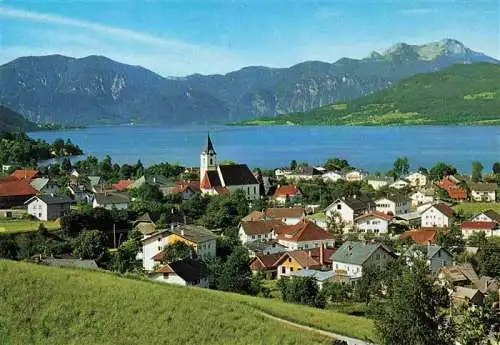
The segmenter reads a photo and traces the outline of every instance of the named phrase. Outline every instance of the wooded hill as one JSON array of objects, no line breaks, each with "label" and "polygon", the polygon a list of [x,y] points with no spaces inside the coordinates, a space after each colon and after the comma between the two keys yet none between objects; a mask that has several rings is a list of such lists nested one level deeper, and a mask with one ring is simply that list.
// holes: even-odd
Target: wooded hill
[{"label": "wooded hill", "polygon": [[244,122],[249,125],[268,124],[298,124],[311,125],[315,124],[334,125],[401,125],[436,124],[475,124],[500,125],[500,65],[488,63],[477,63],[475,64],[458,64],[437,72],[416,75],[402,80],[394,86],[357,99],[347,103],[337,103],[321,107],[308,112],[290,114]]}]

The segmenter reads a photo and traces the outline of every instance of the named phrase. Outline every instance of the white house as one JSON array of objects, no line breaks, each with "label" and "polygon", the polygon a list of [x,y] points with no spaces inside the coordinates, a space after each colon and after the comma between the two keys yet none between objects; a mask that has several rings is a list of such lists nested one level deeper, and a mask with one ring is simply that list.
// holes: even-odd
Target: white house
[{"label": "white house", "polygon": [[497,185],[494,183],[470,183],[471,198],[473,201],[484,202],[495,202],[496,198],[496,193]]},{"label": "white house", "polygon": [[368,211],[375,209],[375,204],[371,200],[361,197],[355,197],[357,196],[348,198],[338,199],[327,207],[325,211],[327,218],[334,218],[338,216],[348,226],[352,226],[355,218],[360,215]]},{"label": "white house", "polygon": [[322,175],[322,178],[324,182],[335,182],[340,179],[344,179],[343,174],[342,176],[341,172],[335,171],[328,171]]},{"label": "white house", "polygon": [[375,200],[376,207],[376,211],[381,212],[387,214],[397,215],[404,214],[408,213],[410,209],[410,203],[409,199],[404,196],[398,196],[390,196],[383,198]]},{"label": "white house", "polygon": [[345,180],[349,181],[350,182],[359,181],[363,180],[364,176],[366,175],[362,173],[363,172],[356,170],[352,170],[354,171],[347,172],[345,175]]},{"label": "white house", "polygon": [[278,242],[290,250],[307,249],[317,248],[324,244],[327,248],[334,247],[335,242],[332,234],[310,221],[305,219],[296,224],[280,228],[276,238]]},{"label": "white house", "polygon": [[391,221],[393,217],[390,215],[381,212],[374,211],[363,214],[355,219],[355,223],[358,229],[362,232],[378,234],[384,234],[388,233],[388,228]]},{"label": "white house", "polygon": [[496,222],[488,221],[463,221],[461,224],[462,235],[464,239],[469,239],[474,233],[483,232],[486,237],[497,236],[495,235],[500,235],[499,227]]},{"label": "white house", "polygon": [[276,236],[276,231],[287,225],[280,220],[275,219],[273,220],[242,221],[240,223],[238,233],[239,238],[242,244],[246,244],[250,242],[259,241],[266,241],[274,239]]},{"label": "white house", "polygon": [[31,180],[30,184],[31,186],[42,194],[46,194],[53,195],[57,194],[59,190],[59,187],[53,182],[48,178],[36,178],[32,180]]},{"label": "white house", "polygon": [[197,260],[188,259],[163,265],[152,273],[149,277],[153,280],[166,283],[178,285],[187,286],[187,285],[208,288],[209,284],[208,279],[208,269],[204,264]]},{"label": "white house", "polygon": [[317,178],[321,178],[323,174],[323,168],[321,168],[306,166],[308,167],[299,167],[296,171],[291,174],[287,176],[287,179],[292,181],[307,180],[311,180]]},{"label": "white house", "polygon": [[412,207],[416,207],[419,205],[430,203],[434,202],[434,196],[421,190],[416,192],[415,192],[410,195],[411,203]]},{"label": "white house", "polygon": [[407,181],[403,179],[399,179],[389,185],[390,188],[398,189],[402,189],[410,185],[411,184]]},{"label": "white house", "polygon": [[368,176],[366,179],[367,183],[371,186],[372,186],[374,190],[378,190],[383,187],[387,186],[393,182],[393,179],[389,177],[379,176]]},{"label": "white house", "polygon": [[115,192],[103,192],[101,193],[94,193],[93,208],[101,207],[109,210],[116,209],[121,210],[129,208],[130,199],[127,194]]},{"label": "white house", "polygon": [[274,199],[275,200],[277,204],[284,205],[288,202],[289,203],[293,203],[297,201],[303,194],[297,186],[293,184],[289,184],[285,185],[278,185],[273,195]]},{"label": "white house", "polygon": [[472,221],[492,222],[495,222],[500,225],[500,214],[499,214],[495,211],[491,209],[487,210],[475,215],[472,219]]},{"label": "white house", "polygon": [[426,185],[427,183],[427,176],[420,172],[416,172],[409,174],[405,179],[411,183],[409,184],[413,187],[422,187]]},{"label": "white house", "polygon": [[70,207],[72,200],[64,196],[58,197],[50,195],[40,195],[32,197],[24,203],[28,205],[27,208],[28,214],[32,215],[38,219],[43,221],[47,221],[54,220],[61,217],[66,213],[70,211]]},{"label": "white house", "polygon": [[442,228],[446,227],[450,227],[452,222],[452,217],[454,213],[450,207],[443,203],[439,203],[429,207],[429,208],[422,213],[421,221],[422,227],[438,227]]},{"label": "white house", "polygon": [[341,275],[350,277],[352,279],[357,279],[362,277],[364,268],[368,266],[383,267],[387,261],[392,260],[395,256],[392,251],[381,243],[367,243],[352,241],[347,241],[331,255],[332,268],[336,275]]},{"label": "white house", "polygon": [[246,164],[218,165],[217,160],[217,155],[211,140],[210,136],[208,136],[206,145],[200,156],[200,188],[202,193],[212,195],[224,194],[233,192],[237,190],[242,190],[249,200],[255,200],[260,198],[260,190],[258,181]]},{"label": "white house", "polygon": [[269,220],[280,220],[284,223],[288,225],[294,225],[301,221],[305,216],[305,212],[304,208],[298,207],[287,208],[283,207],[284,208],[269,208],[265,210],[264,215],[264,219]]}]

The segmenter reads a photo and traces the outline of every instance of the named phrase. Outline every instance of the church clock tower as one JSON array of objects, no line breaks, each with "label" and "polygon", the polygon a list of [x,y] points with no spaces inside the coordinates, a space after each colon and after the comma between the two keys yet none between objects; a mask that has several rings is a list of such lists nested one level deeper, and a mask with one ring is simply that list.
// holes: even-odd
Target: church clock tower
[{"label": "church clock tower", "polygon": [[209,133],[207,136],[207,142],[200,156],[200,181],[202,181],[206,171],[213,171],[217,170],[217,155],[215,151]]}]

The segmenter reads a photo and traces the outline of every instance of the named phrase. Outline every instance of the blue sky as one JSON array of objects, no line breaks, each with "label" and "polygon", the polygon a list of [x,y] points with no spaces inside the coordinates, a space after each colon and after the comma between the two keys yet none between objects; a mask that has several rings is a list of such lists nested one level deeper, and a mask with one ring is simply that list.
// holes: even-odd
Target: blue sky
[{"label": "blue sky", "polygon": [[95,54],[104,55],[121,62],[143,66],[165,76],[179,76],[195,73],[224,73],[249,65],[261,65],[277,67],[286,67],[305,60],[319,60],[332,62],[342,57],[364,58],[372,51],[383,51],[396,42],[420,44],[445,38],[456,38],[471,48],[500,59],[500,0],[435,1],[401,0],[384,1],[376,0],[315,1],[311,0],[282,1],[264,0],[203,1],[199,0],[159,1],[100,1],[96,0],[24,1],[2,0],[0,4],[0,63],[5,63],[19,56],[57,54],[79,57]]}]

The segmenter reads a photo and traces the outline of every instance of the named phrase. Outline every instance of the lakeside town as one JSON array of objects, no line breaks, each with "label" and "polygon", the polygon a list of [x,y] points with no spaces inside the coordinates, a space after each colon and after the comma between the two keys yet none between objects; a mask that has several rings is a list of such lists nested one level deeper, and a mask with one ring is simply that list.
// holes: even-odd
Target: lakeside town
[{"label": "lakeside town", "polygon": [[[428,303],[434,314],[427,317],[438,327],[449,325],[451,319],[461,326],[456,331],[462,339],[474,339],[470,344],[493,340],[498,334],[500,223],[499,183],[500,179],[500,163],[495,163],[490,173],[478,162],[472,162],[472,175],[464,175],[445,162],[411,172],[407,157],[396,158],[393,169],[385,173],[370,174],[339,158],[328,159],[321,167],[293,161],[290,166],[268,171],[259,169],[251,170],[247,165],[220,159],[215,144],[208,135],[201,151],[199,167],[182,167],[164,163],[146,168],[140,164],[118,166],[108,157],[101,161],[92,156],[72,165],[67,157],[59,164],[32,168],[3,164],[0,180],[0,257],[44,265],[106,270],[163,283],[214,289],[253,295],[358,315],[396,325],[398,310],[390,293],[397,291],[406,274],[419,274],[414,283],[429,294],[418,303]],[[472,335],[460,333],[471,323],[481,324],[480,330]],[[384,316],[378,315],[385,308],[394,312]],[[426,308],[422,306],[407,305],[400,308]],[[382,337],[397,336],[386,330]],[[408,267],[420,268],[408,272]]]}]

